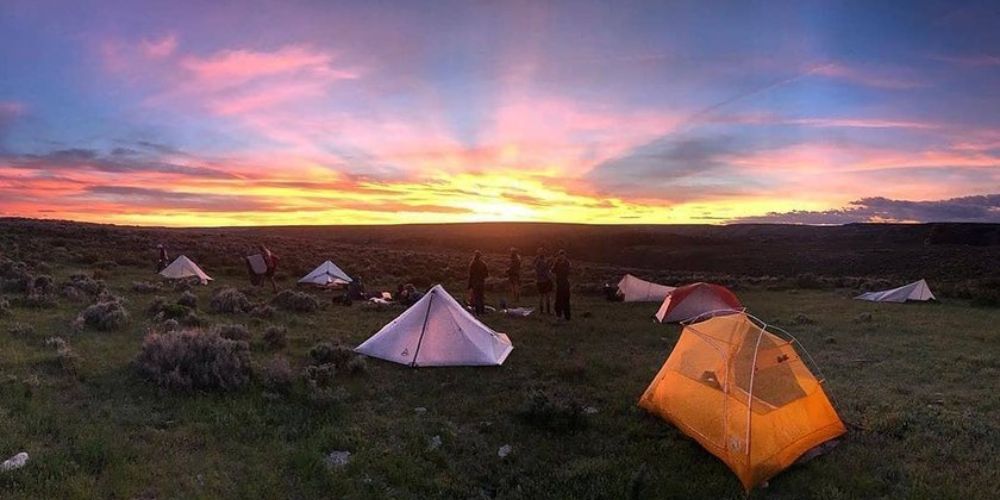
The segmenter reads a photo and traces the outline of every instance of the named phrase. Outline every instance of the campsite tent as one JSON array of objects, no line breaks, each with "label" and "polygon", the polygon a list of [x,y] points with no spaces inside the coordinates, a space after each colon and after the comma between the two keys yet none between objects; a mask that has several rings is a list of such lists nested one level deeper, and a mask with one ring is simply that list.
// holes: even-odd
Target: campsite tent
[{"label": "campsite tent", "polygon": [[623,302],[662,302],[668,294],[672,292],[676,288],[668,286],[650,282],[641,279],[630,274],[626,274],[618,284],[618,294],[623,297]]},{"label": "campsite tent", "polygon": [[673,424],[729,466],[748,490],[782,471],[810,450],[845,433],[845,427],[822,388],[822,379],[816,378],[796,351],[794,338],[786,333],[763,324],[745,313],[736,313],[685,326],[672,352],[639,401],[639,406]]},{"label": "campsite tent", "polygon": [[503,363],[513,348],[509,338],[504,334],[495,332],[466,311],[440,284],[427,292],[422,298],[354,350],[359,353],[411,366],[460,366],[499,365]]},{"label": "campsite tent", "polygon": [[207,285],[207,282],[213,279],[198,267],[195,263],[185,256],[181,255],[159,273],[162,276],[171,279],[182,279],[192,277],[197,277],[202,285]]},{"label": "campsite tent", "polygon": [[728,312],[743,308],[740,300],[728,289],[720,285],[699,282],[677,288],[666,297],[655,316],[659,322],[678,322],[685,321],[700,317],[707,317],[716,312]]},{"label": "campsite tent", "polygon": [[877,302],[891,302],[902,303],[910,300],[915,301],[919,301],[936,300],[924,279],[894,289],[864,293],[855,297],[855,299],[872,301]]},{"label": "campsite tent", "polygon": [[345,285],[352,282],[352,278],[350,277],[341,269],[335,264],[327,260],[304,277],[297,281],[298,283],[314,285],[326,287]]}]

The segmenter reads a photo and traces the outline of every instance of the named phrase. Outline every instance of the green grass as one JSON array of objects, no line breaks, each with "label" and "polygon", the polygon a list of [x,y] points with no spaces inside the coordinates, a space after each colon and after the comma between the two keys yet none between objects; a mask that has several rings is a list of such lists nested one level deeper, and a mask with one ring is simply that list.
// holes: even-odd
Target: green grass
[{"label": "green grass", "polygon": [[[575,297],[575,319],[567,325],[539,315],[527,318],[486,317],[490,327],[509,334],[516,348],[502,368],[410,368],[370,359],[368,375],[337,377],[350,396],[330,406],[310,402],[301,386],[286,396],[271,395],[255,384],[237,393],[176,394],[160,390],[137,376],[130,366],[149,323],[143,312],[155,296],[131,292],[131,281],[151,279],[143,270],[121,267],[109,283],[115,293],[127,297],[132,320],[124,331],[71,333],[70,321],[87,305],[62,299],[58,308],[46,310],[15,309],[0,321],[0,456],[27,450],[32,458],[24,469],[0,475],[1,498],[372,498],[485,497],[518,498],[742,498],[737,478],[720,462],[668,424],[639,410],[635,403],[678,339],[679,328],[651,322],[656,305],[608,303],[597,297]],[[786,471],[752,496],[783,498],[997,498],[1000,494],[999,312],[950,301],[935,305],[881,305],[849,300],[840,291],[742,291],[737,291],[753,314],[791,331],[810,352],[828,380],[828,389],[850,430],[843,443],[827,455]],[[245,323],[253,330],[254,361],[261,364],[274,355],[260,339],[267,324],[287,325],[289,346],[279,351],[299,370],[309,361],[308,348],[323,339],[355,346],[400,312],[327,305],[316,313],[297,315],[279,311],[273,320],[256,320],[243,315],[216,315],[206,312],[213,286],[198,288],[200,316],[214,323]],[[598,410],[581,430],[539,428],[517,415],[534,388]],[[45,338],[64,336],[81,358],[76,375],[63,372]],[[328,470],[322,459],[331,450],[351,450],[353,460],[342,469]],[[34,333],[14,337],[7,332],[13,323],[31,324]],[[791,321],[799,312],[817,321],[798,326]],[[854,322],[860,312],[872,312],[873,322]],[[496,451],[507,443],[514,451],[502,460]],[[443,443],[434,450],[427,446],[434,435]],[[58,282],[72,271],[62,268],[55,273]],[[161,293],[173,302],[181,292]],[[222,275],[223,284],[243,284]]]}]

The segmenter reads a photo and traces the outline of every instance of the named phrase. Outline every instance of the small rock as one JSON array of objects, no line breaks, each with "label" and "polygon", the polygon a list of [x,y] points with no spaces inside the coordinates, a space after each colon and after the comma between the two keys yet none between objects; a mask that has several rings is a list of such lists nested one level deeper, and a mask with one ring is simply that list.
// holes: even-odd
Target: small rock
[{"label": "small rock", "polygon": [[29,456],[27,452],[21,452],[6,460],[0,464],[0,472],[12,471],[24,467],[29,459]]},{"label": "small rock", "polygon": [[501,446],[498,451],[498,457],[503,458],[507,457],[512,451],[512,446],[508,444],[504,444],[506,445]]},{"label": "small rock", "polygon": [[592,406],[588,406],[583,409],[584,414],[590,415],[598,413],[598,409]]},{"label": "small rock", "polygon": [[423,414],[427,413],[427,408],[423,407],[417,407],[413,410],[418,414]]},{"label": "small rock", "polygon": [[440,435],[434,435],[430,440],[428,446],[428,450],[434,450],[438,448],[442,445],[442,440]]},{"label": "small rock", "polygon": [[342,467],[349,463],[351,455],[351,452],[347,451],[335,451],[337,450],[331,452],[326,456],[325,461],[328,467]]}]

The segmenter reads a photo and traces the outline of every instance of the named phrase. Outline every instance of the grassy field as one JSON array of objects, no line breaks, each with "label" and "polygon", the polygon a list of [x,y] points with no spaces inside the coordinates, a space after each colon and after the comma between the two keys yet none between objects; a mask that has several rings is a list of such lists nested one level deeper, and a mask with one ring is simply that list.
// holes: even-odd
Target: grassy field
[{"label": "grassy field", "polygon": [[[723,464],[666,423],[639,410],[635,403],[678,339],[679,327],[655,324],[649,318],[656,305],[609,303],[595,296],[576,296],[574,321],[562,324],[548,317],[511,318],[489,315],[484,322],[510,336],[516,348],[503,367],[414,369],[370,359],[368,374],[336,376],[346,395],[331,404],[308,399],[301,383],[288,395],[269,393],[257,382],[231,393],[172,393],[141,379],[131,364],[151,323],[144,313],[155,295],[132,292],[132,282],[152,279],[148,271],[121,266],[107,275],[111,292],[126,297],[131,319],[127,329],[72,333],[71,322],[87,304],[62,299],[55,309],[12,308],[0,321],[0,456],[27,450],[32,459],[24,469],[0,474],[0,498],[628,498],[740,498],[744,492]],[[795,334],[825,373],[828,390],[850,430],[842,444],[827,455],[790,469],[751,496],[782,498],[1000,498],[1000,419],[998,309],[973,308],[961,300],[928,305],[881,305],[849,300],[844,290],[737,291],[752,313]],[[250,327],[255,364],[283,354],[298,371],[309,362],[308,348],[325,339],[355,346],[401,311],[327,305],[308,315],[280,312],[270,321],[206,312],[212,287],[244,283],[224,276],[223,283],[197,288],[200,317],[212,323],[243,323]],[[577,417],[574,424],[542,425],[521,411],[539,389],[563,406],[593,407],[598,412]],[[81,358],[75,374],[62,369],[46,338],[63,336]],[[277,351],[265,347],[260,335],[270,323],[288,326],[289,346]],[[332,450],[351,451],[351,462],[333,470],[323,460]],[[56,267],[51,274],[59,282],[73,269]],[[504,444],[513,449],[505,459],[497,455]],[[871,312],[871,322],[855,321],[862,312]],[[172,302],[180,292],[159,293]],[[460,283],[445,283],[455,293]]]}]

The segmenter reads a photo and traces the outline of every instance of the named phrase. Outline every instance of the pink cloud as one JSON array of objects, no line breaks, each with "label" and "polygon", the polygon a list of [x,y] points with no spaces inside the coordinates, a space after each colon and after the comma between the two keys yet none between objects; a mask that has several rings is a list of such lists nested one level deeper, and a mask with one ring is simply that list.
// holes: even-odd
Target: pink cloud
[{"label": "pink cloud", "polygon": [[163,58],[172,55],[178,46],[176,35],[171,33],[164,36],[158,39],[144,40],[141,43],[141,50],[146,57],[153,58]]},{"label": "pink cloud", "polygon": [[925,86],[926,84],[917,80],[909,75],[909,71],[898,68],[871,68],[854,67],[839,63],[830,63],[810,69],[808,74],[843,80],[866,86],[885,89],[902,90]]}]

